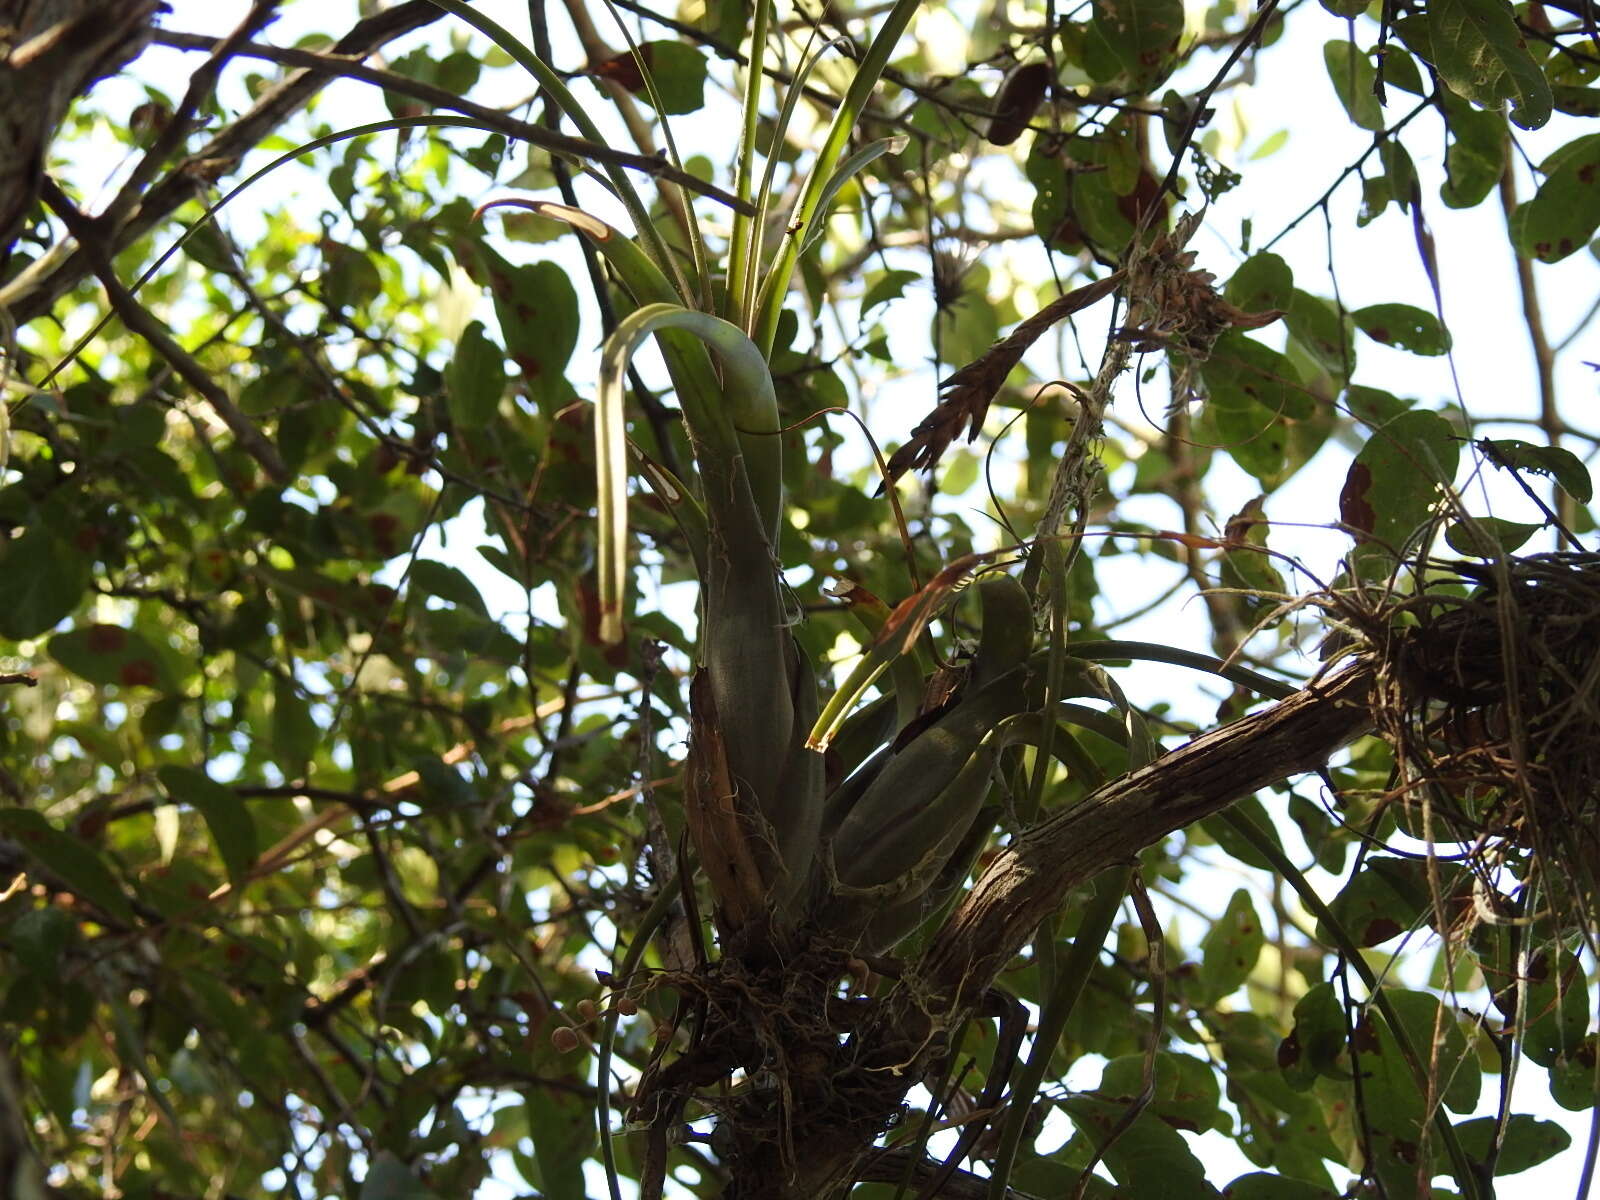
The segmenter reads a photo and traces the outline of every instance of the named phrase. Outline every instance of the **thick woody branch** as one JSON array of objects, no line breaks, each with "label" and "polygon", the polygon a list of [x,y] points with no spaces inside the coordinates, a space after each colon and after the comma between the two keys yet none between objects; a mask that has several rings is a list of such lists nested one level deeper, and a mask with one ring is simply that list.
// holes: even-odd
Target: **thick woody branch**
[{"label": "thick woody branch", "polygon": [[48,144],[74,98],[102,77],[114,73],[141,51],[149,37],[152,19],[161,6],[153,0],[0,0],[0,264],[4,261],[36,201]]},{"label": "thick woody branch", "polygon": [[1135,772],[1109,784],[1052,819],[1022,835],[993,861],[935,938],[916,969],[911,989],[921,1007],[940,1025],[970,1009],[1063,897],[1111,864],[1124,861],[1170,833],[1214,813],[1262,787],[1325,764],[1329,757],[1368,728],[1374,667],[1360,659],[1326,679],[1265,710],[1202,735]]}]

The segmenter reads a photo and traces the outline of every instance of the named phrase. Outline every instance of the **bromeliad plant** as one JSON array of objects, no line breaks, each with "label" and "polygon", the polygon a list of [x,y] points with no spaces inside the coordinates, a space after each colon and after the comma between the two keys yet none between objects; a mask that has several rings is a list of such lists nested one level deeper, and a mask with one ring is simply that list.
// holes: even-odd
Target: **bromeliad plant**
[{"label": "bromeliad plant", "polygon": [[[843,185],[876,157],[903,149],[904,137],[883,138],[844,154],[875,85],[916,4],[898,0],[862,58],[790,213],[774,212],[774,154],[756,182],[756,131],[771,3],[755,5],[726,270],[717,273],[701,232],[691,221],[684,256],[662,241],[621,171],[609,178],[641,231],[637,242],[585,211],[545,201],[497,200],[567,224],[606,260],[631,305],[603,346],[594,421],[599,531],[599,637],[609,644],[623,639],[629,569],[628,487],[637,476],[677,523],[698,573],[700,618],[684,790],[689,858],[709,888],[719,953],[698,969],[639,974],[644,946],[673,908],[696,912],[695,883],[687,870],[662,894],[612,979],[619,991],[672,990],[689,999],[692,1045],[671,1062],[658,1057],[634,1091],[629,1113],[649,1131],[645,1194],[659,1194],[669,1138],[692,1102],[719,1116],[732,1196],[826,1196],[848,1188],[907,1086],[979,1007],[998,1017],[1014,1056],[1023,1014],[981,980],[951,987],[883,957],[946,910],[1003,818],[1027,826],[1040,813],[1047,778],[1060,765],[1085,790],[1105,774],[1077,737],[1087,730],[1124,749],[1126,770],[1141,768],[1156,752],[1141,717],[1093,659],[1163,656],[1281,695],[1273,682],[1213,660],[1118,642],[1068,646],[1066,579],[1086,517],[1099,412],[1135,346],[1156,337],[1202,362],[1220,333],[1277,317],[1246,314],[1219,299],[1182,249],[1196,222],[1136,239],[1121,270],[1064,296],[949,381],[950,394],[886,471],[890,480],[912,465],[932,466],[963,423],[975,434],[993,397],[1026,348],[1054,323],[1122,288],[1130,291],[1130,324],[1089,391],[1021,581],[1007,571],[1025,547],[957,559],[893,609],[848,580],[836,592],[864,626],[867,649],[855,670],[820,704],[818,669],[792,635],[778,549],[784,534],[782,435],[770,356],[789,282]],[[627,441],[626,393],[632,355],[651,336],[659,343],[692,448],[693,478],[679,478]],[[1045,1015],[1060,1027],[1131,878],[1119,867],[1106,878]],[[524,62],[589,139],[600,134],[547,67],[496,25],[454,0],[442,0]],[[937,649],[928,629],[976,578],[978,637]],[[840,979],[871,970],[905,973],[888,998],[840,997]],[[820,48],[792,79],[773,137],[782,139]],[[610,1164],[609,1039],[600,1057],[601,1134]],[[1001,1131],[1009,1160],[1022,1140],[1028,1109],[1016,1105]],[[743,1086],[715,1101],[705,1087],[743,1075]],[[995,1070],[984,1095],[997,1102],[1008,1071]],[[1033,1054],[1025,1070],[1041,1075],[1047,1050]],[[1052,964],[1057,951],[1046,938],[1036,952]]]}]

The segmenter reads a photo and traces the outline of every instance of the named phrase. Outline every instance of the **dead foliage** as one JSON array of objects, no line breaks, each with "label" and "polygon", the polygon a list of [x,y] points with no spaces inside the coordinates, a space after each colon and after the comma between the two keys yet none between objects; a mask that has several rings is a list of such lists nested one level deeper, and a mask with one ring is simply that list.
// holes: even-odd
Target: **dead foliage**
[{"label": "dead foliage", "polygon": [[1184,248],[1203,217],[1203,210],[1186,215],[1142,249],[1128,256],[1128,266],[1058,298],[994,344],[984,355],[940,382],[941,397],[937,407],[914,428],[912,435],[888,460],[889,483],[912,469],[934,470],[946,450],[965,427],[967,441],[975,440],[995,396],[1028,349],[1052,326],[1123,287],[1129,304],[1130,320],[1113,335],[1139,353],[1164,349],[1175,355],[1174,397],[1188,396],[1190,371],[1208,358],[1217,339],[1230,329],[1257,329],[1282,317],[1282,311],[1245,312],[1215,290],[1216,275],[1195,268],[1196,252]]},{"label": "dead foliage", "polygon": [[1418,593],[1364,614],[1344,610],[1362,626],[1384,662],[1374,694],[1375,728],[1396,751],[1400,800],[1414,809],[1431,841],[1457,843],[1478,882],[1476,909],[1482,919],[1494,920],[1506,893],[1531,888],[1559,929],[1595,937],[1600,909],[1595,877],[1600,861],[1600,705],[1600,554],[1551,553],[1484,564],[1454,563],[1436,568]]}]

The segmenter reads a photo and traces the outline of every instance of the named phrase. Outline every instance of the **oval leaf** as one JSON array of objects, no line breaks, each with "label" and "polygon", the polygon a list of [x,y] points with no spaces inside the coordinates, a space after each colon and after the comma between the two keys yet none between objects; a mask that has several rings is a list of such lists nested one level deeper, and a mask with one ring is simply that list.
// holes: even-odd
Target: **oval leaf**
[{"label": "oval leaf", "polygon": [[1514,210],[1510,224],[1513,240],[1520,253],[1547,263],[1556,262],[1584,247],[1600,225],[1600,135],[1589,135],[1568,144],[1540,164],[1545,177],[1534,197]]},{"label": "oval leaf", "polygon": [[112,917],[132,924],[136,919],[125,892],[99,854],[83,839],[59,830],[42,815],[29,809],[0,808],[0,832],[14,840],[33,858],[59,878],[62,884]]},{"label": "oval leaf", "polygon": [[1434,64],[1449,86],[1460,95],[1492,110],[1510,100],[1512,121],[1525,129],[1534,129],[1546,124],[1553,110],[1553,94],[1543,72],[1527,50],[1508,0],[1431,0],[1428,6],[1429,34]]},{"label": "oval leaf", "polygon": [[1375,341],[1420,355],[1437,356],[1446,353],[1451,347],[1450,335],[1434,314],[1420,308],[1400,303],[1387,303],[1365,307],[1352,314],[1357,326]]},{"label": "oval leaf", "polygon": [[1444,485],[1454,478],[1460,447],[1450,423],[1434,412],[1413,411],[1401,414],[1375,430],[1350,467],[1340,497],[1341,519],[1360,543],[1357,556],[1365,571],[1386,574],[1395,554],[1403,554],[1414,533],[1427,521]]},{"label": "oval leaf", "polygon": [[1560,447],[1538,445],[1518,439],[1486,439],[1476,444],[1492,464],[1501,469],[1530,472],[1551,478],[1568,494],[1581,503],[1588,504],[1593,497],[1592,479],[1588,467],[1573,453]]},{"label": "oval leaf", "polygon": [[175,802],[192,806],[204,819],[226,867],[230,881],[237,887],[243,882],[257,855],[257,835],[251,814],[242,799],[232,790],[214,781],[201,771],[177,765],[165,765],[156,773],[162,786]]},{"label": "oval leaf", "polygon": [[33,528],[9,545],[0,559],[0,637],[15,641],[42,635],[71,614],[91,584],[90,562],[69,544],[41,528]]},{"label": "oval leaf", "polygon": [[449,409],[453,422],[463,431],[481,431],[490,426],[496,417],[507,379],[504,363],[504,352],[487,337],[483,323],[474,320],[462,334],[452,358],[445,371]]},{"label": "oval leaf", "polygon": [[51,638],[49,652],[62,666],[92,683],[105,686],[170,688],[170,674],[155,647],[140,634],[120,626],[105,624],[93,624],[68,631]]}]

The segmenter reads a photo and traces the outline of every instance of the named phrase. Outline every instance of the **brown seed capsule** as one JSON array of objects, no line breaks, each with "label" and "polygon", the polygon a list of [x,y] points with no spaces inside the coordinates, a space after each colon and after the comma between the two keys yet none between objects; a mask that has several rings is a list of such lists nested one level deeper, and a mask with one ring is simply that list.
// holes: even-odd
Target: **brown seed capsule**
[{"label": "brown seed capsule", "polygon": [[596,1004],[590,999],[585,998],[579,1001],[576,1006],[576,1010],[585,1022],[592,1022],[596,1019],[598,1012]]},{"label": "brown seed capsule", "polygon": [[1004,146],[1013,143],[1027,127],[1042,103],[1052,79],[1051,67],[1042,61],[1018,65],[1007,75],[997,95],[986,138],[994,145]]},{"label": "brown seed capsule", "polygon": [[567,1054],[579,1048],[580,1038],[575,1030],[566,1026],[559,1026],[552,1030],[550,1039],[552,1045],[558,1053]]},{"label": "brown seed capsule", "polygon": [[615,1003],[615,1009],[620,1015],[627,1016],[632,1016],[638,1013],[638,1003],[629,997],[624,996],[618,998]]}]

